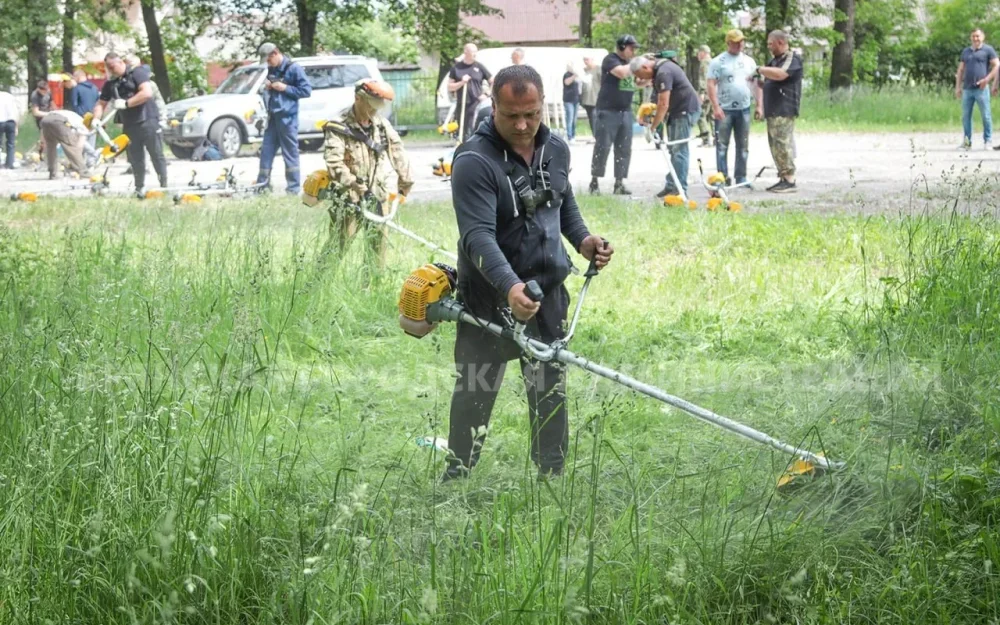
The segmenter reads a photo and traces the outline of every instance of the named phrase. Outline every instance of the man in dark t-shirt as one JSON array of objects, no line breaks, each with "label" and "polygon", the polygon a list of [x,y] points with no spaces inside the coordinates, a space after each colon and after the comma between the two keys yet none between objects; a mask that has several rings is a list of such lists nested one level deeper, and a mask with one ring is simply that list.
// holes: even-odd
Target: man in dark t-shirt
[{"label": "man in dark t-shirt", "polygon": [[[971,45],[962,51],[956,75],[956,98],[961,100],[964,137],[961,149],[971,148],[972,126],[972,112],[975,105],[979,106],[983,127],[984,148],[990,150],[992,137],[992,119],[990,105],[990,88],[997,78],[1000,62],[994,48],[985,44],[985,35],[981,29],[975,28],[970,35]],[[996,85],[992,87],[996,94]]]},{"label": "man in dark t-shirt", "polygon": [[599,193],[598,179],[605,175],[607,159],[613,144],[614,152],[614,162],[613,166],[615,179],[613,194],[630,195],[630,191],[623,184],[627,177],[630,163],[634,118],[632,108],[633,97],[636,89],[634,79],[629,68],[629,62],[635,55],[639,44],[633,35],[622,35],[617,41],[616,51],[606,56],[601,65],[601,84],[596,105],[594,125],[595,143],[591,167],[592,179],[589,186],[590,194]]},{"label": "man in dark t-shirt", "polygon": [[[463,58],[456,63],[449,72],[448,91],[455,94],[457,100],[456,109],[456,119],[463,119],[462,126],[462,141],[472,135],[475,130],[474,123],[476,112],[482,100],[486,99],[483,86],[484,80],[492,85],[493,77],[487,68],[476,60],[478,49],[474,43],[467,43],[463,50]],[[463,89],[465,90],[464,99],[464,110],[460,110],[463,104]]]},{"label": "man in dark t-shirt", "polygon": [[803,71],[801,58],[789,50],[788,36],[784,31],[776,30],[769,34],[767,44],[773,56],[766,66],[758,69],[763,93],[764,116],[766,120],[770,150],[780,177],[778,182],[767,189],[769,192],[786,193],[796,191],[794,155],[794,124],[799,112]]},{"label": "man in dark t-shirt", "polygon": [[144,196],[145,186],[145,160],[144,151],[148,152],[162,188],[167,186],[167,167],[163,151],[159,123],[159,115],[150,81],[150,70],[144,65],[130,70],[117,53],[108,53],[104,59],[110,78],[102,87],[99,99],[94,109],[94,119],[101,119],[106,107],[110,105],[116,110],[122,123],[123,131],[130,141],[126,151],[128,160],[132,167],[137,195]]},{"label": "man in dark t-shirt", "polygon": [[[645,80],[651,78],[656,96],[657,109],[650,126],[655,130],[665,119],[667,123],[667,143],[680,142],[668,146],[671,156],[671,163],[682,191],[686,194],[690,152],[688,140],[691,135],[691,131],[701,115],[701,103],[696,91],[681,67],[671,59],[635,58],[631,63],[632,71],[636,78]],[[668,174],[664,189],[656,196],[662,199],[668,195],[676,195],[679,191]],[[646,120],[640,120],[639,124],[644,124]]]}]

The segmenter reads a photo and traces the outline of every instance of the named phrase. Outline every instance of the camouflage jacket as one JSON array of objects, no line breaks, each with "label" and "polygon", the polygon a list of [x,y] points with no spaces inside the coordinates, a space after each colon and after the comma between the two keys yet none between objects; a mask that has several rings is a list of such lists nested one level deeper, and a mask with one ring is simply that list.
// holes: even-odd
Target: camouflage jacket
[{"label": "camouflage jacket", "polygon": [[708,72],[711,61],[711,59],[707,59],[699,62],[699,76],[698,91],[700,95],[707,95],[707,88]]},{"label": "camouflage jacket", "polygon": [[331,179],[331,186],[347,193],[352,202],[359,202],[365,191],[370,191],[376,199],[386,202],[388,195],[389,170],[386,165],[388,161],[397,174],[399,192],[406,196],[414,184],[408,159],[400,137],[389,122],[381,116],[375,116],[367,129],[358,124],[353,106],[336,120],[358,135],[368,137],[373,143],[384,147],[380,153],[368,146],[365,141],[346,136],[331,129],[330,124],[325,128],[324,157]]}]

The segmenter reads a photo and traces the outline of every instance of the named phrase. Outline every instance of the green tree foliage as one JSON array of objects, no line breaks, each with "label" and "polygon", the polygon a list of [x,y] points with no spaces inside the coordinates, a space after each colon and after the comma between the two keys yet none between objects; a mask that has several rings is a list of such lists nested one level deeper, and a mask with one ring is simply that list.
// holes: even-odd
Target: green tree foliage
[{"label": "green tree foliage", "polygon": [[493,15],[502,13],[482,0],[404,0],[398,9],[393,12],[393,18],[409,32],[417,36],[424,49],[440,53],[439,70],[439,82],[453,65],[453,60],[461,51],[465,42],[488,43],[488,39],[480,32],[465,25],[460,18],[463,15]]},{"label": "green tree foliage", "polygon": [[906,51],[908,64],[912,74],[917,80],[931,84],[952,85],[961,51],[969,44],[969,34],[974,27],[982,28],[986,34],[988,44],[991,36],[995,41],[1000,41],[1000,0],[944,0],[940,3],[927,6],[930,16],[925,35],[910,41]]},{"label": "green tree foliage", "polygon": [[317,33],[318,46],[325,51],[365,55],[388,63],[415,62],[419,61],[419,51],[415,37],[398,27],[390,27],[380,18],[353,23],[345,23],[333,17],[324,17],[320,22]]}]

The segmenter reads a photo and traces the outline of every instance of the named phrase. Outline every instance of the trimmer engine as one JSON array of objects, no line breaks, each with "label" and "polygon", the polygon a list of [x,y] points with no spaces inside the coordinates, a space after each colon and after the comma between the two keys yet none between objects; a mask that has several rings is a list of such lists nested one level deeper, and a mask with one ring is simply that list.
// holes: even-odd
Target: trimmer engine
[{"label": "trimmer engine", "polygon": [[422,338],[431,332],[438,325],[427,320],[427,307],[451,295],[455,291],[457,273],[455,269],[443,263],[425,265],[413,271],[403,283],[398,301],[400,327],[408,334],[417,338]]}]

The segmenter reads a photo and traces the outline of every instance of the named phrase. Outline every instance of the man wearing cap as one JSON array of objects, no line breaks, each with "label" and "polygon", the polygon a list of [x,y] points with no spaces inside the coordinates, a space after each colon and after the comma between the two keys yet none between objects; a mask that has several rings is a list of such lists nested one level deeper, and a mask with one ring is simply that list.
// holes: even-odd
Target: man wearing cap
[{"label": "man wearing cap", "polygon": [[711,48],[707,45],[701,45],[697,53],[697,58],[699,62],[699,74],[698,93],[702,106],[701,115],[698,121],[699,136],[702,140],[701,147],[708,147],[712,145],[713,126],[712,121],[712,106],[707,91],[708,71],[711,60]]},{"label": "man wearing cap", "polygon": [[596,123],[594,127],[595,141],[591,167],[592,179],[589,186],[589,193],[596,194],[600,192],[598,179],[605,175],[607,159],[613,144],[614,152],[613,168],[615,180],[613,194],[630,195],[630,191],[623,184],[627,177],[630,163],[634,118],[632,107],[634,93],[636,89],[635,82],[629,68],[629,63],[634,56],[639,45],[633,35],[622,35],[617,41],[616,52],[606,55],[601,67],[601,83],[595,110]]},{"label": "man wearing cap", "polygon": [[713,59],[709,67],[707,86],[716,126],[716,148],[717,170],[729,181],[727,160],[730,137],[735,134],[736,149],[735,164],[735,178],[737,184],[745,183],[748,157],[751,102],[756,102],[756,117],[762,118],[763,108],[761,93],[756,80],[757,66],[754,60],[743,53],[745,36],[739,29],[731,29],[726,36],[727,50]]},{"label": "man wearing cap", "polygon": [[[656,112],[650,126],[655,129],[666,119],[667,123],[667,142],[684,141],[667,147],[670,151],[672,165],[684,193],[686,194],[689,160],[689,145],[685,140],[690,138],[692,128],[697,122],[701,114],[701,106],[694,88],[682,69],[673,58],[656,59],[648,57],[638,57],[631,60],[630,67],[633,74],[637,79],[651,80],[656,97]],[[656,196],[661,199],[669,195],[676,195],[680,191],[674,187],[673,179],[668,174],[664,189]],[[639,124],[646,124],[645,120],[640,119]]]},{"label": "man wearing cap", "polygon": [[359,207],[380,215],[388,200],[389,174],[386,161],[395,169],[399,194],[406,197],[414,184],[408,159],[400,137],[382,112],[394,98],[393,88],[384,81],[367,78],[355,83],[355,103],[342,113],[339,119],[327,123],[324,128],[325,140],[324,158],[331,181],[332,205],[329,209],[331,220],[328,247],[336,247],[338,255],[344,252],[356,233],[360,218],[368,246],[375,255],[380,265],[384,264],[385,246],[385,230],[358,216]]},{"label": "man wearing cap", "polygon": [[301,66],[285,56],[274,43],[264,43],[259,49],[261,60],[268,68],[264,94],[265,108],[268,118],[261,149],[257,184],[269,183],[274,159],[280,146],[285,166],[286,190],[288,194],[298,194],[301,187],[299,165],[298,134],[298,120],[299,100],[310,97],[312,88]]},{"label": "man wearing cap", "polygon": [[102,119],[106,106],[113,106],[122,122],[123,132],[130,139],[126,153],[131,166],[137,195],[143,196],[145,191],[145,177],[146,171],[145,154],[148,153],[161,187],[167,187],[167,164],[164,156],[159,121],[159,116],[150,80],[151,74],[145,65],[131,69],[117,53],[109,53],[104,57],[110,78],[102,87],[100,96],[93,112],[95,120]]},{"label": "man wearing cap", "polygon": [[794,154],[794,122],[799,113],[803,68],[801,59],[789,49],[788,36],[784,31],[774,30],[768,35],[767,44],[773,56],[766,66],[759,69],[763,91],[764,115],[766,119],[769,145],[780,180],[766,191],[777,193],[796,192]]}]

